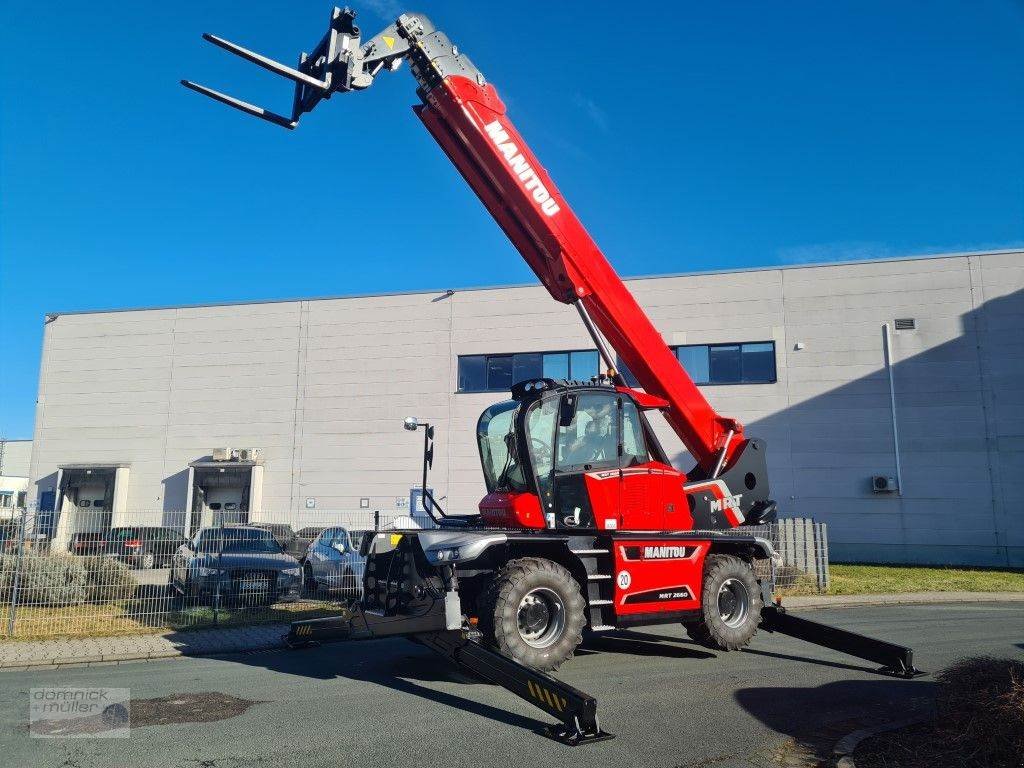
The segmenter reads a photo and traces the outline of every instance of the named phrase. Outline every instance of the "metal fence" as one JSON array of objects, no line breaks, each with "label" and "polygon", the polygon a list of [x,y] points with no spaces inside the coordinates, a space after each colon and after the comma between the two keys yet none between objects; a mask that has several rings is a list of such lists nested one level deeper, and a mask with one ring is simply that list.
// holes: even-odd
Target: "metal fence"
[{"label": "metal fence", "polygon": [[54,518],[53,514],[22,511],[20,516],[0,520],[0,636],[18,638],[105,635],[291,620],[337,612],[337,604],[360,595],[364,562],[357,552],[364,532],[426,526],[431,521],[415,519],[400,510],[304,511],[280,515],[266,513],[250,515],[236,510],[204,510],[200,515],[175,512],[139,512],[112,516],[104,511],[78,509]]},{"label": "metal fence", "polygon": [[[336,613],[338,603],[360,597],[365,560],[358,555],[359,543],[365,532],[432,525],[429,518],[414,519],[401,510],[305,510],[283,514],[249,515],[236,509],[209,509],[199,513],[161,512],[121,514],[114,518],[103,510],[77,509],[56,519],[49,513],[21,512],[20,516],[0,520],[0,636],[11,638],[81,637],[284,621]],[[755,530],[772,541],[783,562],[763,565],[762,577],[772,578],[777,589],[800,592],[824,591],[829,586],[826,526],[809,520],[787,520]]]},{"label": "metal fence", "polygon": [[751,530],[769,539],[782,561],[760,565],[761,576],[771,578],[776,593],[805,594],[826,592],[830,586],[827,525],[807,518],[789,518]]}]

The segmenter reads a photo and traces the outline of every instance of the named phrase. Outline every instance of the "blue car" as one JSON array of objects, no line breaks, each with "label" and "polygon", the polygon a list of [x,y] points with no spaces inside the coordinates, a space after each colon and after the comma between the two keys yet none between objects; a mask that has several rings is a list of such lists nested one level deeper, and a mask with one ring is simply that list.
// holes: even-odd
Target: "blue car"
[{"label": "blue car", "polygon": [[315,594],[321,590],[347,597],[358,597],[362,590],[363,559],[359,554],[347,530],[342,527],[330,527],[323,530],[311,543],[302,559],[304,583],[308,593]]}]

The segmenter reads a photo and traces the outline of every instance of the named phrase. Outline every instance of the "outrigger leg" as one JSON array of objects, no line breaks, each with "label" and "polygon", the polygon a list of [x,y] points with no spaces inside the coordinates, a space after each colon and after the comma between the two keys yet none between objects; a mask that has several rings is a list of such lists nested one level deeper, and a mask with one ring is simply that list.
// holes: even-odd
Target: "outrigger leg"
[{"label": "outrigger leg", "polygon": [[438,600],[421,615],[385,616],[365,611],[358,605],[344,609],[339,616],[293,622],[286,638],[289,647],[296,648],[335,641],[376,639],[391,636],[404,636],[413,639],[491,683],[499,685],[559,720],[543,730],[544,735],[565,744],[574,745],[610,739],[614,736],[601,729],[597,715],[597,703],[595,698],[547,674],[532,669],[478,643],[479,632],[469,627],[449,630],[444,610],[445,600]]},{"label": "outrigger leg", "polygon": [[913,665],[913,652],[910,648],[790,614],[780,605],[765,605],[762,610],[760,627],[765,630],[794,637],[856,657],[881,664],[878,673],[909,679],[925,674]]}]

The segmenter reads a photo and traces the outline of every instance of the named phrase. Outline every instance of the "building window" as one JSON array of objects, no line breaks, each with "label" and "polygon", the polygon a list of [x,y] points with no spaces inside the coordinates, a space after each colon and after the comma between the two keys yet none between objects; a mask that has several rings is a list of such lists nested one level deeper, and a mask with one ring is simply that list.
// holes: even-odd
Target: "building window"
[{"label": "building window", "polygon": [[535,352],[495,355],[471,355],[458,357],[458,392],[476,392],[509,391],[512,386],[522,381],[539,378],[589,380],[599,373],[599,360],[597,350],[574,350],[555,352]]},{"label": "building window", "polygon": [[[776,383],[775,342],[749,342],[743,343],[700,345],[684,345],[672,348],[678,360],[696,385],[749,384]],[[620,369],[630,386],[639,386],[636,379],[620,360]]]},{"label": "building window", "polygon": [[9,508],[13,506],[13,494],[11,493],[2,492],[0,495],[0,508]]}]

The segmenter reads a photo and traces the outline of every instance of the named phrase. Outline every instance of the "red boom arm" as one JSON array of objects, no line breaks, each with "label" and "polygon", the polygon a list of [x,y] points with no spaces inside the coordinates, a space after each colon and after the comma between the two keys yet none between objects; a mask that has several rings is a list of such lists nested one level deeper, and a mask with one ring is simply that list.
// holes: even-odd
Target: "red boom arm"
[{"label": "red boom arm", "polygon": [[507,118],[505,107],[492,85],[481,85],[466,77],[448,76],[426,95],[427,104],[414,110],[556,301],[567,303],[581,301],[603,335],[646,391],[669,402],[666,418],[703,470],[712,471],[730,430],[735,432],[727,450],[726,463],[743,440],[741,424],[718,415],[699,391],[664,340],[589,235],[537,159]]}]

